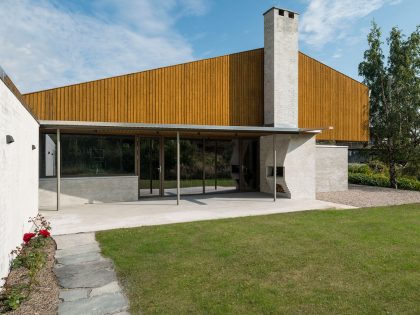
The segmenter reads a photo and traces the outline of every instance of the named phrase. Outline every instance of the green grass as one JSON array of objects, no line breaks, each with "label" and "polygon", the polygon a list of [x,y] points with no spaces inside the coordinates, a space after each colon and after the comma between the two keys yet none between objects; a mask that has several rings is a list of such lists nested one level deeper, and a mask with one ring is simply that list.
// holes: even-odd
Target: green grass
[{"label": "green grass", "polygon": [[400,206],[346,210],[316,211],[188,223],[160,226],[112,230],[97,233],[97,238],[101,245],[103,253],[115,261],[117,273],[129,297],[132,314],[193,314],[420,314],[420,204]]}]

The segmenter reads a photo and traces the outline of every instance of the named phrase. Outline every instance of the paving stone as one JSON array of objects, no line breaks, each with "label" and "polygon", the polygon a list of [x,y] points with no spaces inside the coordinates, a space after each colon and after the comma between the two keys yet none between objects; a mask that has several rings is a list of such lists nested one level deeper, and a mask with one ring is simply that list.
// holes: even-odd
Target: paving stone
[{"label": "paving stone", "polygon": [[103,261],[104,259],[99,252],[88,252],[80,254],[70,255],[69,255],[61,257],[56,257],[57,263],[64,265],[78,265],[86,263],[99,261]]},{"label": "paving stone", "polygon": [[103,260],[95,262],[85,263],[81,265],[56,265],[54,269],[54,272],[58,278],[63,277],[71,276],[71,275],[83,273],[88,273],[97,270],[107,269],[112,270],[113,268],[113,264],[111,260],[107,259],[103,259]]},{"label": "paving stone", "polygon": [[77,300],[85,298],[87,298],[89,293],[89,289],[71,289],[67,290],[60,290],[59,298],[66,302],[74,301]]},{"label": "paving stone", "polygon": [[86,272],[74,274],[66,276],[62,276],[58,277],[58,281],[60,285],[64,288],[94,288],[103,286],[113,281],[116,281],[116,277],[113,270],[105,269],[97,269],[99,270],[94,270],[90,272]]},{"label": "paving stone", "polygon": [[111,314],[119,312],[124,311],[128,308],[128,304],[126,298],[120,293],[113,294],[108,294],[97,296],[91,298],[85,299],[69,302],[64,302],[59,305],[58,314],[61,315],[72,315],[89,314],[94,315]]},{"label": "paving stone", "polygon": [[56,258],[60,258],[73,255],[88,253],[93,252],[100,252],[100,248],[98,244],[96,243],[91,243],[83,245],[68,248],[56,251],[55,256]]},{"label": "paving stone", "polygon": [[117,281],[113,281],[113,282],[107,284],[101,287],[95,288],[92,289],[89,296],[91,297],[100,295],[105,294],[109,294],[114,293],[121,292],[121,289]]},{"label": "paving stone", "polygon": [[58,250],[70,248],[93,243],[97,243],[95,239],[95,234],[93,233],[78,233],[80,234],[76,234],[62,235],[54,236],[54,240],[56,241]]}]

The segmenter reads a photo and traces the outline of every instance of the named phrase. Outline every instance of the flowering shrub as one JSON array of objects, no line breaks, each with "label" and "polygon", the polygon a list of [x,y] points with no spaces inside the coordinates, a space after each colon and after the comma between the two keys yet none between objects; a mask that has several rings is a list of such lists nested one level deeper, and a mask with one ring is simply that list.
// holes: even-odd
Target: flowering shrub
[{"label": "flowering shrub", "polygon": [[50,232],[47,230],[42,229],[44,230],[39,230],[38,234],[43,236],[45,238],[50,237]]},{"label": "flowering shrub", "polygon": [[23,240],[25,244],[29,243],[29,242],[32,238],[36,236],[36,234],[34,233],[25,233],[23,237]]},{"label": "flowering shrub", "polygon": [[0,294],[0,315],[3,311],[16,310],[29,295],[34,286],[37,282],[36,278],[38,273],[45,265],[47,257],[45,251],[41,249],[43,248],[47,242],[50,235],[51,225],[40,213],[37,216],[29,218],[28,222],[33,224],[34,228],[34,232],[23,234],[23,242],[20,247],[16,247],[16,249],[11,252],[11,256],[15,257],[11,263],[11,269],[26,268],[26,280],[22,279],[23,283],[21,284],[6,285],[4,289]]}]

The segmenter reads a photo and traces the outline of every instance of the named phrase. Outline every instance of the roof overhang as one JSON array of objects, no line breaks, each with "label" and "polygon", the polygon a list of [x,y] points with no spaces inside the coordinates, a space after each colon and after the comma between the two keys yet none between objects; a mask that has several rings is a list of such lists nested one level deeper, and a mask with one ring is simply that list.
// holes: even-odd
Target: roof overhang
[{"label": "roof overhang", "polygon": [[42,130],[54,130],[59,129],[63,131],[75,131],[96,131],[101,130],[114,131],[163,132],[184,132],[189,133],[193,132],[212,133],[252,134],[261,136],[273,134],[287,134],[320,133],[324,128],[317,128],[313,129],[303,128],[278,127],[256,126],[230,126],[208,125],[173,124],[155,124],[133,123],[99,122],[77,121],[67,121],[45,120],[40,120],[40,126]]}]

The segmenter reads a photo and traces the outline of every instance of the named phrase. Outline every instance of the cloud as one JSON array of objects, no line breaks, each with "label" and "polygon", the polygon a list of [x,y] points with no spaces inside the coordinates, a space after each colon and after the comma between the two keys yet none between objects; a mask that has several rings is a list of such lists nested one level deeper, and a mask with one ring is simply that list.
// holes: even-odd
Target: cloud
[{"label": "cloud", "polygon": [[130,72],[187,61],[195,59],[192,45],[176,30],[175,23],[184,16],[205,14],[207,7],[205,0],[128,0],[124,1],[114,0],[98,0],[86,2],[84,6],[77,6],[74,1],[69,3],[56,0],[1,0],[0,5],[2,19],[0,26],[0,63],[23,92],[38,90]]},{"label": "cloud", "polygon": [[300,22],[300,35],[302,40],[309,45],[316,49],[320,49],[326,44],[339,38],[345,37],[347,31],[357,19],[364,17],[383,6],[388,4],[393,5],[398,4],[402,0],[310,0],[309,5],[307,9],[302,16]]}]

